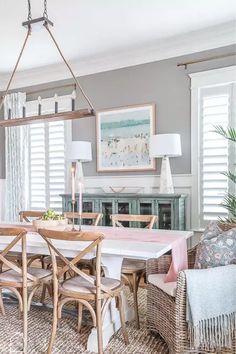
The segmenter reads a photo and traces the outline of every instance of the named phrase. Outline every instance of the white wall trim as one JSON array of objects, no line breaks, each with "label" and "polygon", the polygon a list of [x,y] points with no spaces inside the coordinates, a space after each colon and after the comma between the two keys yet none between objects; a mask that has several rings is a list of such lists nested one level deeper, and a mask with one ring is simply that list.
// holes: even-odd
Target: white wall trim
[{"label": "white wall trim", "polygon": [[[188,54],[235,44],[235,25],[233,21],[220,25],[211,27],[166,39],[147,45],[143,45],[138,48],[119,51],[115,51],[101,55],[96,55],[75,61],[71,61],[71,65],[77,77],[121,68],[133,66]],[[64,64],[60,63],[58,64],[20,71],[18,72],[12,84],[12,88],[16,88],[25,87],[33,85],[37,85],[71,78],[70,74]],[[0,91],[4,91],[10,75],[10,73],[0,73]]]},{"label": "white wall trim", "polygon": [[195,89],[195,88],[211,86],[229,83],[234,82],[236,81],[236,65],[231,66],[212,70],[209,70],[201,72],[189,74],[189,76],[191,79],[191,89]]},{"label": "white wall trim", "polygon": [[[85,176],[86,188],[89,193],[89,188],[93,188],[114,187],[124,187],[135,188],[140,187],[140,192],[147,193],[152,193],[153,189],[157,189],[156,192],[158,192],[160,181],[160,175],[130,175],[112,176],[100,175],[98,176]],[[176,189],[184,187],[188,187],[188,188],[192,187],[192,178],[191,174],[172,174],[174,186]]]}]

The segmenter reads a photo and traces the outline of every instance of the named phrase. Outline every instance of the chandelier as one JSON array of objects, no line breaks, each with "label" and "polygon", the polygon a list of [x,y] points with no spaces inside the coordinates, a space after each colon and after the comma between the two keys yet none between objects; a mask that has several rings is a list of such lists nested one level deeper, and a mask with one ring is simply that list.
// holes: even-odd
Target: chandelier
[{"label": "chandelier", "polygon": [[[44,0],[44,11],[42,17],[33,19],[31,12],[31,5],[30,0],[27,0],[28,4],[28,20],[21,24],[27,29],[27,33],[24,42],[10,78],[5,91],[0,102],[0,112],[3,105],[6,97],[10,90],[11,84],[16,72],[28,40],[32,32],[33,28],[37,27],[41,27],[45,29],[48,33],[52,40],[59,54],[70,72],[75,83],[75,88],[78,88],[87,102],[89,107],[88,109],[75,110],[75,92],[73,92],[71,99],[71,111],[63,112],[58,113],[58,109],[55,108],[55,113],[51,114],[47,114],[43,115],[41,109],[38,110],[38,115],[34,116],[26,117],[26,111],[24,106],[22,109],[22,116],[11,118],[11,110],[8,114],[8,120],[0,120],[0,126],[5,127],[17,126],[31,124],[36,123],[49,122],[61,120],[67,120],[78,119],[93,116],[94,112],[93,105],[81,86],[72,69],[68,62],[65,58],[51,30],[52,25],[53,27],[53,22],[49,20],[48,16],[47,7],[47,0]],[[42,105],[39,103],[40,109]]]}]

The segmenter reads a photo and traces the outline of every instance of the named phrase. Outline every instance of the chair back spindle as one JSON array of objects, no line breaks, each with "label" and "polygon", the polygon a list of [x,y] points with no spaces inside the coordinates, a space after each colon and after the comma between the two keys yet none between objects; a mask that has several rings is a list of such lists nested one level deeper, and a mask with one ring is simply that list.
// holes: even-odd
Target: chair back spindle
[{"label": "chair back spindle", "polygon": [[[103,214],[101,213],[84,212],[83,214],[82,212],[82,220],[91,220],[93,226],[97,226],[102,218],[103,216]],[[76,219],[78,219],[80,218],[80,214],[77,212],[74,213],[74,214],[71,212],[65,212],[64,214],[65,218],[69,219],[69,221],[72,221],[73,217]]]},{"label": "chair back spindle", "polygon": [[32,222],[32,220],[39,219],[41,219],[43,216],[45,212],[43,211],[21,211],[20,210],[19,215],[20,222]]},{"label": "chair back spindle", "polygon": [[148,224],[144,227],[151,230],[158,218],[157,216],[153,215],[141,215],[123,214],[113,214],[111,215],[112,225],[113,227],[117,226],[120,227],[124,227],[122,223],[123,222],[143,222]]},{"label": "chair back spindle", "polygon": [[[0,228],[0,238],[3,237],[14,237],[4,249],[0,251],[0,262],[7,268],[13,270],[19,274],[23,277],[23,286],[25,285],[26,286],[27,279],[31,280],[32,281],[37,281],[37,278],[28,273],[27,272],[27,262],[26,239],[26,235],[27,231],[23,228],[10,228],[6,227],[8,228]],[[7,257],[8,254],[17,243],[21,243],[21,267],[17,264],[11,261],[12,260]]]}]

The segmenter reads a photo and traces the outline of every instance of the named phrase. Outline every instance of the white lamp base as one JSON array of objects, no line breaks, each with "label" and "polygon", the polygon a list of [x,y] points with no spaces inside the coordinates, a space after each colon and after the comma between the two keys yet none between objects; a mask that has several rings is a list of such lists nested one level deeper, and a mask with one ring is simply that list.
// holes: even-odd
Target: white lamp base
[{"label": "white lamp base", "polygon": [[164,156],[162,159],[161,171],[160,180],[160,193],[165,194],[172,194],[174,193],[174,189],[173,184],[171,172],[169,160],[169,157]]},{"label": "white lamp base", "polygon": [[82,183],[82,190],[83,194],[85,191],[85,187],[84,185],[85,183],[83,169],[83,163],[79,160],[77,161],[76,176],[76,191],[78,194],[79,190],[79,183]]},{"label": "white lamp base", "polygon": [[84,179],[83,167],[82,163],[79,159],[77,162],[77,180],[81,181],[82,183]]}]

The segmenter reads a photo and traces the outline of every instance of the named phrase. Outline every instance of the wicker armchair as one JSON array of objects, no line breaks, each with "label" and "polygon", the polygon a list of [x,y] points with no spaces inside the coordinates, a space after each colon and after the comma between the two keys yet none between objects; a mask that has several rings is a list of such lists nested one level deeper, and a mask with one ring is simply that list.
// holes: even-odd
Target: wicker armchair
[{"label": "wicker armchair", "polygon": [[[184,272],[180,272],[178,278],[177,283],[176,296],[172,297],[157,287],[149,283],[147,287],[148,291],[147,300],[147,325],[149,330],[158,333],[166,342],[169,348],[170,354],[180,354],[197,353],[199,351],[191,351],[190,344],[188,337],[188,329],[186,319],[186,280]],[[167,272],[171,263],[171,255],[165,255],[157,259],[151,259],[147,261],[147,279],[150,274],[162,274]],[[189,268],[192,269],[194,265],[196,253],[196,247],[188,252]],[[220,354],[236,354],[236,338],[234,338],[234,347],[231,349],[225,349],[220,351]],[[199,353],[217,353],[213,351],[201,350]]]}]

